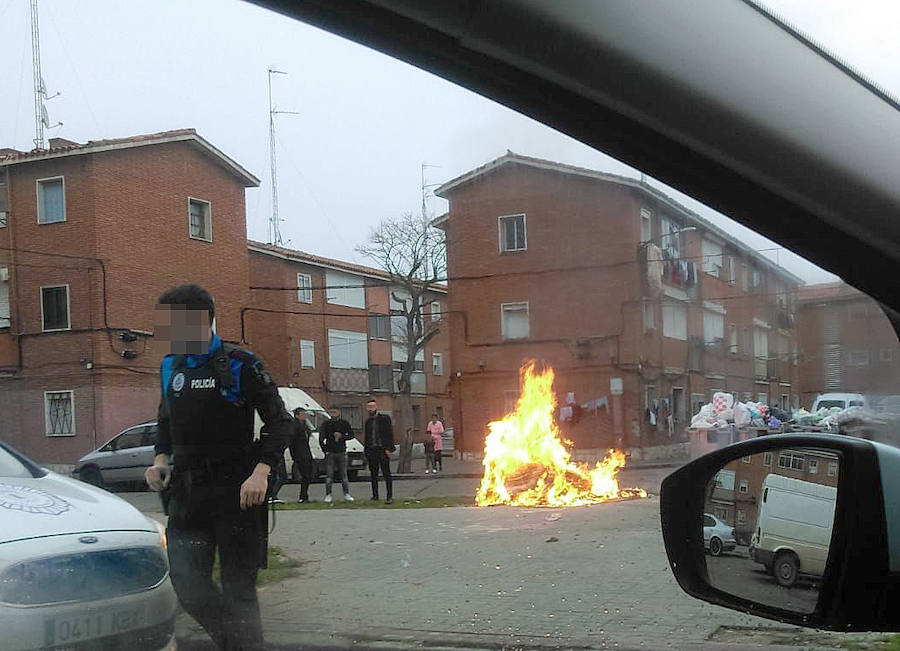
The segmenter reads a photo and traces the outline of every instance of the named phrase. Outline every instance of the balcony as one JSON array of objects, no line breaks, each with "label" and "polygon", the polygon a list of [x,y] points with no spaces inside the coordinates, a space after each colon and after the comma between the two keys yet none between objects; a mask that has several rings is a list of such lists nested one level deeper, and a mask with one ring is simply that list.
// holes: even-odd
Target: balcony
[{"label": "balcony", "polygon": [[328,390],[338,392],[356,392],[365,393],[369,391],[369,373],[368,369],[347,369],[331,368],[328,377]]},{"label": "balcony", "polygon": [[768,359],[760,357],[756,357],[754,360],[754,374],[756,379],[766,379],[769,377],[768,372]]}]

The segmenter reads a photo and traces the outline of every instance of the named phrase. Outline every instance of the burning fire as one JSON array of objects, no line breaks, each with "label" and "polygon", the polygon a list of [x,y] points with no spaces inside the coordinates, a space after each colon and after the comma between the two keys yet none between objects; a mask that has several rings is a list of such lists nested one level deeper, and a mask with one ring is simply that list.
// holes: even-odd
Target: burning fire
[{"label": "burning fire", "polygon": [[619,489],[616,474],[625,464],[625,453],[611,449],[607,456],[593,467],[571,461],[568,447],[573,444],[562,438],[554,420],[556,401],[552,388],[554,377],[552,368],[537,374],[532,361],[521,369],[521,394],[514,411],[503,419],[489,423],[484,455],[484,474],[476,498],[478,506],[501,504],[517,506],[576,506],[647,495],[643,489]]}]

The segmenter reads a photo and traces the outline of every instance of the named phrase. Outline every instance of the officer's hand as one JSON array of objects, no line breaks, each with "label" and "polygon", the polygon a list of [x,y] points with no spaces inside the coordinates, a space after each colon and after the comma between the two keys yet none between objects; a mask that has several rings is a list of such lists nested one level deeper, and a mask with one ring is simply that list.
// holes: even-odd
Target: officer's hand
[{"label": "officer's hand", "polygon": [[152,465],[145,470],[145,480],[151,490],[159,492],[167,487],[171,478],[171,474],[167,466]]},{"label": "officer's hand", "polygon": [[268,477],[269,471],[268,467],[263,464],[259,464],[248,479],[243,482],[240,492],[240,508],[244,509],[263,504],[265,500],[268,487]]}]

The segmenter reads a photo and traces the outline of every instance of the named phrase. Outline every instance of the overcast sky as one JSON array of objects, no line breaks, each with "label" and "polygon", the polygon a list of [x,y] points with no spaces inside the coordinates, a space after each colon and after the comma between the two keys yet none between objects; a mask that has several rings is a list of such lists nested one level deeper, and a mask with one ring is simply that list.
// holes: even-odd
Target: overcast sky
[{"label": "overcast sky", "polygon": [[[291,74],[275,78],[273,91],[278,108],[300,114],[278,116],[279,198],[283,237],[289,246],[324,255],[360,261],[353,249],[380,219],[421,209],[420,164],[424,161],[441,167],[428,169],[428,183],[442,182],[511,150],[528,155],[634,176],[638,172],[545,126],[432,75],[332,35],[237,0],[128,0],[42,0],[40,6],[43,70],[49,92],[63,93],[48,103],[51,120],[65,123],[47,134],[82,141],[192,127],[263,180],[261,188],[247,192],[248,235],[265,241],[270,210],[266,69],[272,65]],[[766,4],[894,94],[900,96],[900,68],[897,64],[900,39],[900,4],[892,0],[768,0]],[[32,149],[33,111],[28,0],[0,0],[0,43],[4,44],[4,63],[0,69],[0,146]],[[760,250],[775,245],[680,194],[678,198]],[[833,278],[787,251],[768,253],[810,283]],[[435,215],[447,209],[445,201],[432,197],[428,209]]]}]

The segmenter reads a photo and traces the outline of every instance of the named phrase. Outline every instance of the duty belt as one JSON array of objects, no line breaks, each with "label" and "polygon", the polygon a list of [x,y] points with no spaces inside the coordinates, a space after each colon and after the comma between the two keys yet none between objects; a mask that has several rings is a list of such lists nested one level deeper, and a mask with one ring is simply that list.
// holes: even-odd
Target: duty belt
[{"label": "duty belt", "polygon": [[177,456],[174,471],[178,479],[192,485],[225,484],[239,484],[249,477],[252,465],[248,459],[242,459],[194,458],[179,464]]}]

